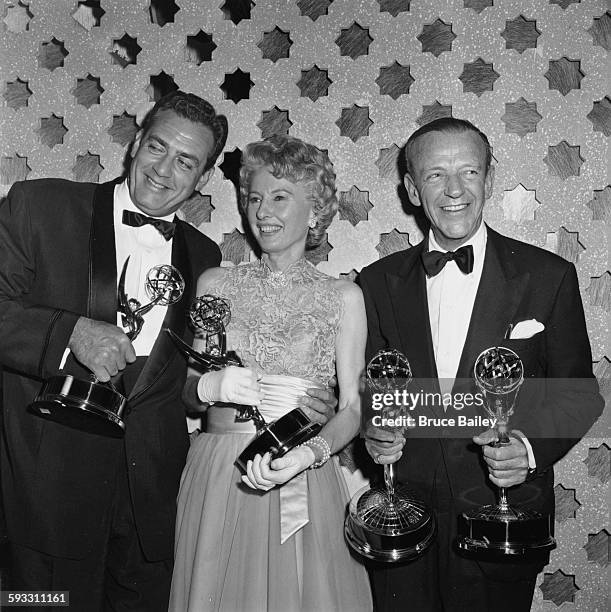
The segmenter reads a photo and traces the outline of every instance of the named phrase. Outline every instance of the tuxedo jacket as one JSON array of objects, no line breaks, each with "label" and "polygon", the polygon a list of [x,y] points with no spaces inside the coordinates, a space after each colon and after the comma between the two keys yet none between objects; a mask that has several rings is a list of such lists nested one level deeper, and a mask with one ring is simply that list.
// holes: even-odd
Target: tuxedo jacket
[{"label": "tuxedo jacket", "polygon": [[[128,397],[125,438],[118,439],[82,432],[38,417],[27,410],[45,379],[56,374],[75,324],[80,315],[116,324],[117,302],[117,280],[113,212],[114,183],[94,184],[51,179],[15,183],[0,209],[0,362],[4,369],[3,387],[2,484],[9,537],[19,544],[54,556],[81,559],[99,543],[102,524],[107,519],[119,469],[127,469],[137,531],[146,557],[151,561],[172,558],[176,496],[188,446],[184,407],[180,399],[186,375],[186,362],[167,333],[160,333],[143,367],[133,376],[135,383]],[[190,343],[193,337],[186,324],[188,307],[194,295],[196,280],[203,270],[220,264],[220,250],[212,241],[186,223],[178,220],[172,247],[172,264],[180,270],[187,284],[182,299],[168,308],[164,324]],[[70,358],[67,372],[86,378],[90,373]]]},{"label": "tuxedo jacket", "polygon": [[[537,467],[524,484],[508,489],[509,501],[520,502],[545,512],[553,512],[553,464],[584,435],[601,412],[604,404],[591,368],[591,352],[575,268],[571,263],[542,249],[505,237],[489,228],[484,264],[453,392],[477,392],[473,380],[473,369],[476,358],[486,348],[502,345],[514,350],[524,363],[525,377],[509,426],[524,433],[532,445]],[[391,255],[363,269],[360,276],[368,318],[368,360],[379,348],[396,348],[408,357],[415,381],[423,382],[432,391],[439,390],[429,318],[425,273],[420,259],[427,240],[417,246]],[[495,503],[496,489],[489,481],[487,468],[481,458],[481,449],[470,438],[487,427],[445,429],[439,426],[434,437],[418,437],[415,429],[407,435],[406,447],[397,465],[398,474],[434,506],[455,516],[478,505]],[[505,339],[509,325],[534,318],[546,327],[530,339]],[[487,416],[482,408],[474,405],[460,408],[432,406],[429,411],[430,417]],[[449,494],[439,495],[435,483],[443,482]]]}]

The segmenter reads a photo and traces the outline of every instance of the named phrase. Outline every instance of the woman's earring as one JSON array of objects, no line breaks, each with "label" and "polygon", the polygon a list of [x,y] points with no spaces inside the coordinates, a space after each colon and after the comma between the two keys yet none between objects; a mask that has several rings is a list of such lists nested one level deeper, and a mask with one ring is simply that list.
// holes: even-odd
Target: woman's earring
[{"label": "woman's earring", "polygon": [[317,221],[316,217],[315,216],[311,216],[309,222],[308,221],[308,226],[312,229],[316,227]]}]

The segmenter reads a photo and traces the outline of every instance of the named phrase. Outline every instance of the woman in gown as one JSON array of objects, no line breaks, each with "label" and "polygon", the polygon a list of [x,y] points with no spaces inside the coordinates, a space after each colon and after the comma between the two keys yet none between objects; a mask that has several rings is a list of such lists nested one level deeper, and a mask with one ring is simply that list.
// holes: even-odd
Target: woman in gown
[{"label": "woman in gown", "polygon": [[[296,138],[277,136],[245,147],[240,174],[240,205],[262,253],[260,261],[234,267],[208,270],[199,278],[197,295],[212,294],[228,301],[232,316],[227,328],[227,348],[236,352],[246,367],[231,367],[197,376],[197,384],[186,384],[191,393],[190,404],[206,411],[206,432],[198,435],[190,449],[179,490],[175,553],[170,609],[175,612],[308,611],[370,611],[372,607],[368,578],[364,567],[351,557],[343,538],[343,524],[348,494],[335,454],[358,433],[360,417],[359,377],[364,365],[366,322],[361,290],[352,282],[328,277],[305,260],[305,248],[318,245],[337,209],[334,168],[324,152]],[[255,434],[252,422],[235,422],[235,404],[256,405],[267,421],[278,416],[261,386],[268,376],[297,377],[324,386],[336,373],[339,387],[338,410],[315,439],[277,459],[257,455],[244,475],[233,462]],[[196,340],[195,349],[203,348],[203,340]]]}]

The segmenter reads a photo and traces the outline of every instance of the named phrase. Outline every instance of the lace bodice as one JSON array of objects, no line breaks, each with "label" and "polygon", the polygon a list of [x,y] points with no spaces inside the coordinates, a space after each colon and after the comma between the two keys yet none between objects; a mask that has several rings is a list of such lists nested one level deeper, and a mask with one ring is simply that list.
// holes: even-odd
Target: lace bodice
[{"label": "lace bodice", "polygon": [[326,385],[329,378],[335,374],[335,341],[343,310],[342,295],[335,285],[335,279],[319,271],[304,259],[300,259],[282,272],[272,272],[266,264],[260,261],[227,269],[224,275],[208,287],[208,293],[224,298],[230,303],[231,319],[227,327],[227,348],[236,351],[245,366],[256,368],[267,374],[279,374],[309,379]]}]

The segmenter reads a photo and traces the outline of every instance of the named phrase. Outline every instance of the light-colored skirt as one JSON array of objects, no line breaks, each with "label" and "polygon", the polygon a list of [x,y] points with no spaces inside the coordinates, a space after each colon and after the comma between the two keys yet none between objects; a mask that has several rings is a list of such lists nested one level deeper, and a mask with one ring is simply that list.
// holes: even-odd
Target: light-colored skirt
[{"label": "light-colored skirt", "polygon": [[241,471],[232,463],[250,440],[253,433],[201,433],[191,446],[182,477],[178,500],[174,570],[169,610],[176,612],[290,612],[294,611],[339,612],[371,612],[372,602],[366,569],[351,556],[343,537],[343,525],[348,494],[337,460],[333,458],[321,468],[307,471],[309,523],[284,543],[280,545],[280,507],[278,487],[266,492],[251,490],[240,482]]}]

